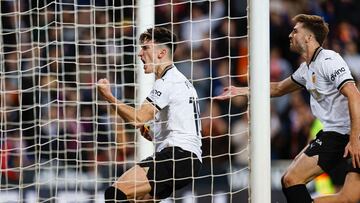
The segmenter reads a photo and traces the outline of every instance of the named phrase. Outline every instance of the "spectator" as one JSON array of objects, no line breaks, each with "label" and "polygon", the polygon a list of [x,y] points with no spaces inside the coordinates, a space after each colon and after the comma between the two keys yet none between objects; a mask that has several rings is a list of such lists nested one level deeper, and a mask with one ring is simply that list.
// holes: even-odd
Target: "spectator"
[{"label": "spectator", "polygon": [[357,83],[358,88],[360,88],[360,55],[358,51],[358,48],[356,43],[352,41],[351,41],[345,44],[344,56],[344,59],[347,63],[348,64],[351,71],[352,71],[353,75],[354,78]]}]

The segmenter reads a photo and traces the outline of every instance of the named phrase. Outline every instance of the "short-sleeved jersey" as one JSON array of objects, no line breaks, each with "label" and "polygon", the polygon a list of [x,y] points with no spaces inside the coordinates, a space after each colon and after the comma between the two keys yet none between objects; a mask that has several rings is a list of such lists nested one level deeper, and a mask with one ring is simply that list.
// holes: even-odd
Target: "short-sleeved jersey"
[{"label": "short-sleeved jersey", "polygon": [[152,90],[146,99],[154,105],[159,110],[155,117],[153,125],[154,138],[156,145],[156,151],[160,151],[166,147],[175,146],[181,147],[183,149],[194,153],[201,161],[201,126],[199,108],[197,92],[193,86],[181,72],[173,65],[165,69],[161,78],[156,80]]},{"label": "short-sleeved jersey", "polygon": [[291,77],[293,81],[307,89],[310,94],[310,103],[312,112],[324,124],[324,131],[334,131],[343,134],[348,134],[350,131],[350,119],[348,105],[348,101],[346,97],[339,92],[345,83],[354,81],[349,68],[341,56],[337,53],[331,50],[327,50],[319,47],[315,52],[309,65],[305,62],[301,64],[297,71],[294,72]]}]

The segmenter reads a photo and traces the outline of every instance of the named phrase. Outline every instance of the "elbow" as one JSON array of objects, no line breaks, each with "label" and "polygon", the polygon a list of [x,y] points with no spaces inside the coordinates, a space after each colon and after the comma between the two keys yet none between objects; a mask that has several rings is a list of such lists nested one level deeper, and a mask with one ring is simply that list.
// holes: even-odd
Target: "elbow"
[{"label": "elbow", "polygon": [[143,126],[147,121],[145,120],[140,116],[136,116],[135,120],[134,121],[134,127],[139,128]]},{"label": "elbow", "polygon": [[140,128],[145,124],[141,123],[143,124],[139,123],[135,123],[134,126],[136,128]]},{"label": "elbow", "polygon": [[270,97],[279,97],[283,95],[278,91],[273,91],[270,93]]},{"label": "elbow", "polygon": [[279,85],[276,83],[272,83],[270,87],[270,97],[277,97],[281,96],[280,93]]}]

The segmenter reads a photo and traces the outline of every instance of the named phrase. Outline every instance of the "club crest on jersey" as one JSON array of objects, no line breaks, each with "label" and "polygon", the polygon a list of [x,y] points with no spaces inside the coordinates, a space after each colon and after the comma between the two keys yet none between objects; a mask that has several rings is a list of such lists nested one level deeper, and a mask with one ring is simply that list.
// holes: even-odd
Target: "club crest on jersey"
[{"label": "club crest on jersey", "polygon": [[314,72],[312,74],[312,83],[314,83],[315,85],[316,81],[316,76]]},{"label": "club crest on jersey", "polygon": [[335,72],[331,74],[331,81],[334,81],[336,77],[345,72],[346,71],[344,67],[342,67],[338,69],[334,71]]}]

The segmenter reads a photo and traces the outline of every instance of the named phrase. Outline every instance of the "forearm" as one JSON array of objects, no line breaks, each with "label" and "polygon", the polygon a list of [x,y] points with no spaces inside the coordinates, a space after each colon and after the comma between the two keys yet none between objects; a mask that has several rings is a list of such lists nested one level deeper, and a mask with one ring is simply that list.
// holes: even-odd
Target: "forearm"
[{"label": "forearm", "polygon": [[124,118],[124,121],[129,123],[132,125],[137,126],[141,124],[142,123],[141,119],[137,116],[136,115],[136,109],[133,107],[129,106],[112,96],[108,97],[105,99],[110,103],[112,107],[123,120]]},{"label": "forearm", "polygon": [[127,105],[120,101],[112,94],[109,81],[106,79],[100,79],[97,84],[98,86],[98,90],[100,95],[102,95],[104,99],[110,103],[120,117],[131,124],[137,127],[141,126],[144,122],[150,120],[154,115],[154,109],[156,108],[151,106],[153,105],[145,105],[143,104],[140,109],[136,109],[128,105]]},{"label": "forearm", "polygon": [[278,97],[283,95],[283,93],[282,95],[279,89],[279,82],[271,82],[270,85],[270,97]]},{"label": "forearm", "polygon": [[359,98],[353,99],[349,99],[348,105],[350,114],[351,123],[351,127],[350,140],[354,140],[359,139],[360,133],[360,101],[359,103],[360,98],[358,95],[357,97]]},{"label": "forearm", "polygon": [[293,82],[291,78],[289,76],[287,79],[283,80],[280,82],[271,82],[270,85],[270,96],[273,97],[279,97],[297,90],[301,88],[300,86]]}]

